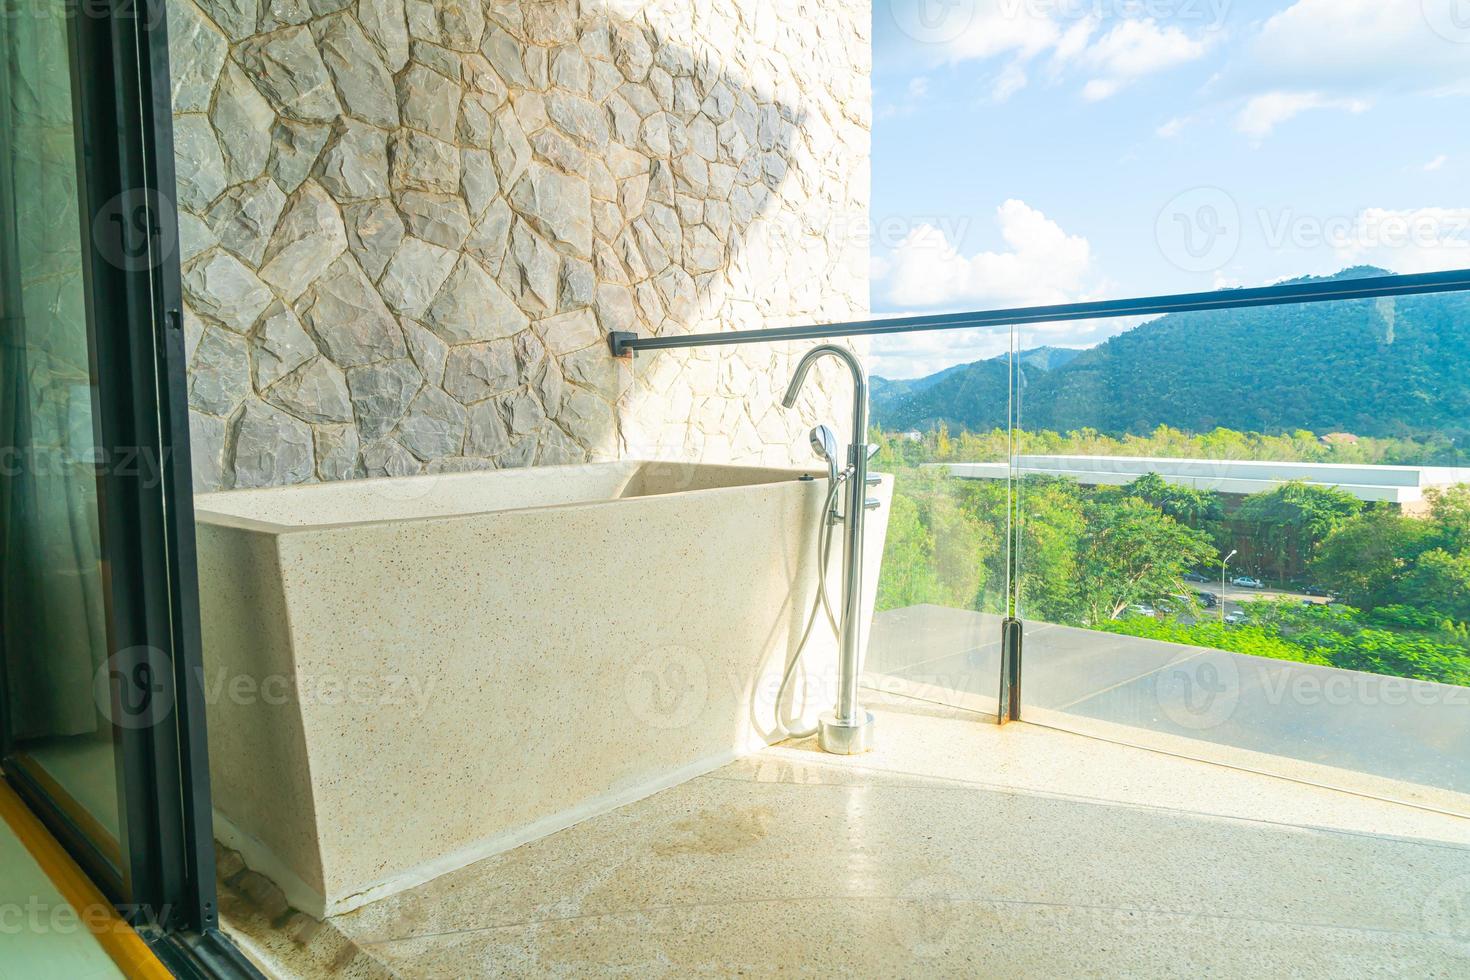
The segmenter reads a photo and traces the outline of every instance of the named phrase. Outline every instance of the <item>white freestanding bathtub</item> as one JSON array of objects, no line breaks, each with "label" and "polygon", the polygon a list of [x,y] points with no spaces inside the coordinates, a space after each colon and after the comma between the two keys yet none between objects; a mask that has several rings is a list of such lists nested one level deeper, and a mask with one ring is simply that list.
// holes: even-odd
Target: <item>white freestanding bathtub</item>
[{"label": "white freestanding bathtub", "polygon": [[[705,772],[781,736],[773,705],[781,673],[795,650],[815,593],[815,541],[827,481],[798,481],[802,471],[627,461],[611,463],[360,481],[210,494],[196,498],[208,724],[217,836],[284,889],[292,904],[317,916],[342,912]],[[795,698],[781,713],[793,725],[810,725],[836,696],[835,641],[819,621]],[[870,618],[892,487],[887,477],[873,493],[883,504],[868,517],[866,615]],[[828,580],[835,599],[840,583],[840,531]]]}]

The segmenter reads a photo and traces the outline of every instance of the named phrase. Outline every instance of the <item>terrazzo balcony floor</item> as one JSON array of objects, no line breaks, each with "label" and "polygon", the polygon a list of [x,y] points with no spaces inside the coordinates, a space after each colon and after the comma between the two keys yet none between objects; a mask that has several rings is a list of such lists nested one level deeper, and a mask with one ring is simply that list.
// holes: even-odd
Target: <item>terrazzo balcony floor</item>
[{"label": "terrazzo balcony floor", "polygon": [[675,788],[332,920],[334,926],[386,969],[413,978],[513,975],[944,975],[1323,976],[1364,975],[1463,976],[1470,972],[1470,820],[1021,724],[998,728],[977,715],[886,696],[873,702],[883,741],[868,757],[840,758],[820,754],[809,741],[786,743]]}]

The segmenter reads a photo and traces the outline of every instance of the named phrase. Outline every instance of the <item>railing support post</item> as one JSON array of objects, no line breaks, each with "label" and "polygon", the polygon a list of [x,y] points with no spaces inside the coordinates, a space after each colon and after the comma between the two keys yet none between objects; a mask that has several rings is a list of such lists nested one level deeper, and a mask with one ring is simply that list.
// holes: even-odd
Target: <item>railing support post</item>
[{"label": "railing support post", "polygon": [[1022,621],[1013,617],[1008,617],[1002,621],[1001,666],[997,716],[998,724],[1003,725],[1008,722],[1020,720],[1021,712]]}]

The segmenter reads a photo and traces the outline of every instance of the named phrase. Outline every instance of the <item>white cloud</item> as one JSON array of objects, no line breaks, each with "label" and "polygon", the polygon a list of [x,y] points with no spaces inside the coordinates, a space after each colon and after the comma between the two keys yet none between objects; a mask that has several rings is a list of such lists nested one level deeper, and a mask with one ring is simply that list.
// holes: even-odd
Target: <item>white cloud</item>
[{"label": "white cloud", "polygon": [[1267,20],[1250,46],[1250,60],[1254,70],[1270,80],[1274,87],[1360,92],[1383,88],[1413,91],[1470,91],[1470,75],[1466,69],[1466,50],[1435,31],[1427,14],[1431,6],[1456,0],[1300,0]]},{"label": "white cloud", "polygon": [[867,366],[871,373],[892,379],[902,379],[923,377],[954,365],[988,358],[1007,352],[1009,345],[1009,333],[1007,327],[990,330],[949,330],[897,335],[884,335],[871,338]]},{"label": "white cloud", "polygon": [[1027,74],[1023,65],[1020,61],[1014,61],[1006,66],[996,78],[992,86],[991,97],[995,102],[1003,102],[1025,87],[1028,81]]},{"label": "white cloud", "polygon": [[1097,36],[1104,23],[1093,11],[1078,15],[1092,5],[1073,3],[1031,3],[1024,0],[975,0],[963,8],[970,15],[966,27],[941,47],[943,61],[952,62],[1009,57],[1009,63],[996,78],[991,97],[1002,102],[1029,83],[1025,67],[1036,58],[1049,53],[1052,76],[1060,78],[1070,71],[1087,76],[1082,95],[1089,100],[1105,99],[1137,79],[1199,58],[1207,51],[1206,32],[1194,38],[1178,26],[1162,26],[1152,18],[1116,17],[1107,31]]},{"label": "white cloud", "polygon": [[1240,111],[1236,119],[1236,129],[1256,140],[1264,139],[1279,125],[1306,111],[1321,109],[1341,109],[1356,113],[1365,112],[1371,105],[1362,99],[1332,98],[1317,92],[1284,92],[1276,91],[1252,97]]},{"label": "white cloud", "polygon": [[1091,247],[1085,238],[1069,234],[1039,211],[1014,198],[997,208],[997,221],[1007,249],[963,256],[942,230],[924,223],[909,233],[891,253],[886,295],[893,304],[916,307],[936,307],[962,302],[999,306],[1062,303],[1081,294],[1092,271]]},{"label": "white cloud", "polygon": [[1115,79],[1094,79],[1087,82],[1082,89],[1082,95],[1085,100],[1092,102],[1105,100],[1115,94],[1122,87],[1122,83]]},{"label": "white cloud", "polygon": [[1432,172],[1440,170],[1448,161],[1448,156],[1444,154],[1439,154],[1423,166],[1423,171],[1428,172]]},{"label": "white cloud", "polygon": [[1171,139],[1177,136],[1190,121],[1189,117],[1175,117],[1160,125],[1156,130],[1156,134],[1159,138],[1166,139]]},{"label": "white cloud", "polygon": [[885,101],[879,102],[874,110],[875,117],[880,120],[911,115],[919,110],[919,103],[925,100],[929,93],[929,79],[923,75],[912,77],[905,87],[903,99],[897,102]]},{"label": "white cloud", "polygon": [[1085,17],[1062,32],[1055,44],[1053,52],[1053,60],[1057,63],[1066,63],[1076,58],[1086,50],[1088,43],[1098,26],[1098,21],[1092,17]]},{"label": "white cloud", "polygon": [[1407,94],[1433,95],[1470,94],[1470,50],[1434,30],[1434,10],[1462,0],[1300,0],[1265,21],[1240,58],[1221,78],[1224,88],[1244,96],[1247,101],[1237,120],[1237,129],[1259,140],[1276,127],[1308,109],[1333,109],[1362,112],[1388,97]]},{"label": "white cloud", "polygon": [[982,60],[1010,52],[1027,59],[1055,47],[1063,34],[1061,23],[1046,9],[1047,5],[1003,0],[974,0],[973,14],[965,28],[946,45],[946,55],[949,61]]},{"label": "white cloud", "polygon": [[1086,84],[1083,91],[1084,98],[1095,101],[1109,97],[1131,82],[1141,77],[1174,68],[1202,57],[1209,46],[1203,39],[1192,38],[1177,26],[1161,27],[1154,19],[1123,20],[1096,41],[1076,55],[1077,60],[1097,76]]}]

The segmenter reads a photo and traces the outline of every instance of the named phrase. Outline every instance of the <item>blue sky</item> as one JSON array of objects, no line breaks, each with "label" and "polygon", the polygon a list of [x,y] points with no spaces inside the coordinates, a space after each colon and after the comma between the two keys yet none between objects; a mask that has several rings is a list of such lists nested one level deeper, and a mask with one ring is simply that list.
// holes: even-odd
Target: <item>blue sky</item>
[{"label": "blue sky", "polygon": [[[872,307],[876,314],[934,312],[1255,285],[1367,263],[1407,273],[1470,265],[1470,0],[875,0],[873,10]],[[1006,349],[1004,335],[965,332],[873,340],[874,371],[908,378]],[[1097,321],[1029,328],[1022,345],[1089,346],[1133,323]]]}]

